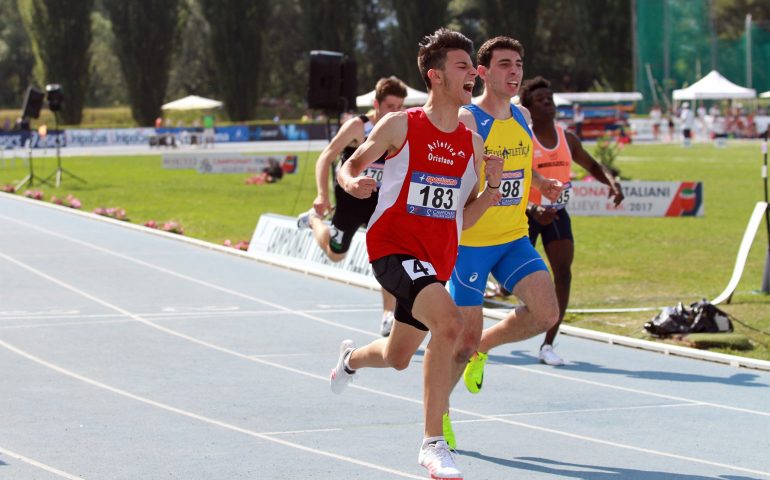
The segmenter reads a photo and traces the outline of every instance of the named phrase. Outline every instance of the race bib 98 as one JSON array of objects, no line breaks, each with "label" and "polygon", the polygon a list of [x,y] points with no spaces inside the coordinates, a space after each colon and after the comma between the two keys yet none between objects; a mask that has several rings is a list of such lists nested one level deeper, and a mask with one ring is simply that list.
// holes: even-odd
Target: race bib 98
[{"label": "race bib 98", "polygon": [[407,200],[407,211],[411,214],[435,218],[448,219],[455,219],[460,201],[460,194],[461,178],[414,171],[411,176]]},{"label": "race bib 98", "polygon": [[499,191],[503,196],[496,206],[505,206],[518,205],[521,203],[523,192],[524,176],[524,172],[523,168],[518,170],[508,171],[503,171]]}]

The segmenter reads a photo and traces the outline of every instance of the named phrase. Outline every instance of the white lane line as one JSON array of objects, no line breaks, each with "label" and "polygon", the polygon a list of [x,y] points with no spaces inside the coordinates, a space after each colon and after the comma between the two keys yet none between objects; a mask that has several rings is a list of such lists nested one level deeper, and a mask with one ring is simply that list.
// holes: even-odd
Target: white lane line
[{"label": "white lane line", "polygon": [[0,454],[13,458],[61,477],[71,480],[82,480],[82,477],[75,476],[63,471],[42,463],[13,451],[0,447]]},{"label": "white lane line", "polygon": [[[56,237],[100,251],[149,268],[216,290],[265,305],[271,306],[276,309],[290,313],[325,324],[371,336],[380,339],[379,335],[368,330],[359,329],[327,320],[245,294],[164,268],[151,263],[142,261],[120,253],[114,252],[106,248],[65,235],[0,214],[0,218],[4,218],[8,220]],[[519,369],[532,373],[551,376],[557,378],[591,384],[608,388],[618,389],[637,394],[645,395],[677,401],[681,401],[705,405],[716,408],[765,416],[770,416],[770,412],[759,411],[691,399],[613,385],[599,382],[580,379],[551,373],[540,370],[500,364],[509,368]]]},{"label": "white lane line", "polygon": [[104,325],[105,324],[133,323],[133,320],[127,319],[118,319],[114,320],[69,322],[45,323],[28,324],[5,326],[0,326],[0,330],[11,330],[26,329],[43,328],[56,327],[79,326]]},{"label": "white lane line", "polygon": [[424,477],[411,474],[368,462],[322,450],[304,446],[296,443],[276,438],[268,434],[261,433],[188,411],[135,394],[81,375],[49,362],[16,347],[0,339],[0,345],[12,352],[40,365],[77,380],[121,396],[173,413],[200,421],[205,423],[292,448],[342,461],[407,478],[424,480]]},{"label": "white lane line", "polygon": [[0,214],[0,217],[15,223],[23,225],[35,230],[105,253],[148,268],[156,270],[181,279],[219,291],[282,311],[290,313],[328,325],[373,337],[380,338],[379,334],[328,320],[296,310],[262,299],[192,277],[116,252],[103,247],[62,234]]},{"label": "white lane line", "polygon": [[[554,410],[548,411],[526,412],[490,414],[491,417],[497,418],[516,417],[539,416],[543,416],[563,414],[588,413],[600,413],[631,410],[658,409],[685,407],[696,407],[700,404],[684,403],[677,403],[675,404],[645,405],[619,407],[615,407],[588,409]],[[482,420],[477,419],[467,420],[454,420],[453,418],[452,423],[463,423],[486,422],[486,419]]]},{"label": "white lane line", "polygon": [[[340,309],[309,309],[292,311],[276,310],[249,310],[227,311],[195,312],[164,312],[140,313],[138,314],[145,317],[162,318],[182,318],[186,317],[193,318],[226,317],[251,316],[294,315],[296,311],[309,314],[322,313],[359,313],[380,312],[382,309]],[[121,316],[116,314],[68,314],[64,315],[50,314],[32,314],[26,315],[4,316],[0,312],[0,322],[12,320],[39,320],[74,319],[103,318],[113,318]]]},{"label": "white lane line", "polygon": [[770,412],[749,409],[714,403],[694,400],[678,396],[656,393],[644,390],[610,384],[549,372],[532,368],[498,363],[491,363],[488,365],[494,365],[513,369],[535,374],[548,376],[564,380],[623,391],[636,394],[640,394],[677,401],[690,403],[739,412],[762,416],[770,417]]},{"label": "white lane line", "polygon": [[[240,358],[270,366],[327,382],[328,377],[315,374],[259,358],[255,358],[227,348],[205,341],[157,324],[133,314],[122,308],[111,304],[10,257],[0,252],[0,257],[34,273],[52,282],[102,305],[115,310],[148,326],[199,345]],[[524,428],[598,444],[654,455],[702,464],[770,477],[770,473],[727,464],[630,445],[544,427],[492,416],[462,409],[453,408],[451,410],[470,416],[499,422]],[[95,385],[113,388],[73,373],[37,358],[10,345],[0,339],[0,345],[24,356],[56,370]],[[360,386],[354,384],[350,387],[377,395],[401,400],[422,406],[422,400]],[[689,401],[701,405],[709,405],[708,403]],[[127,396],[142,398],[125,392]],[[167,407],[171,411],[177,411],[172,407]],[[244,430],[233,425],[234,429]]]}]

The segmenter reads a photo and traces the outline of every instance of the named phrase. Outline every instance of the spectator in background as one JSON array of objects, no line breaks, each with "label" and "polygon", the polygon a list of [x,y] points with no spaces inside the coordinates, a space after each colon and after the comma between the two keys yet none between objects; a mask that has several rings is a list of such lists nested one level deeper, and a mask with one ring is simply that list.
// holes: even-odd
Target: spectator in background
[{"label": "spectator in background", "polygon": [[674,117],[673,113],[669,111],[667,116],[668,134],[668,139],[669,143],[674,141],[675,130],[675,126]]},{"label": "spectator in background", "polygon": [[662,113],[660,106],[656,102],[652,108],[649,115],[652,125],[653,140],[657,142],[660,138],[661,129]]},{"label": "spectator in background", "polygon": [[213,148],[215,141],[214,114],[207,114],[203,116],[203,126],[204,130],[203,135],[203,143],[204,147],[210,146]]},{"label": "spectator in background", "polygon": [[573,107],[573,124],[575,128],[575,134],[582,142],[583,138],[582,129],[583,131],[584,114],[579,104],[575,104]]},{"label": "spectator in background", "polygon": [[694,124],[695,121],[693,112],[690,108],[688,102],[683,102],[680,114],[680,119],[682,123],[683,142],[683,146],[687,147],[691,146]]}]

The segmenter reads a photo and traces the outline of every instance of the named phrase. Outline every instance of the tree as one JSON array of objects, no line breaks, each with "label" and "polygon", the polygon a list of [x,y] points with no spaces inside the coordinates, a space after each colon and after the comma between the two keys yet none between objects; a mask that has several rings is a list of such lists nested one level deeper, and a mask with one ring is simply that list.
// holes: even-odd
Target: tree
[{"label": "tree", "polygon": [[109,13],[115,38],[115,48],[127,86],[128,98],[134,120],[140,125],[145,126],[152,125],[161,112],[169,77],[171,59],[179,37],[180,25],[183,21],[180,0],[145,0],[141,2],[120,0],[104,0],[105,7]]},{"label": "tree", "polygon": [[[248,120],[254,118],[259,97],[259,82],[262,63],[262,48],[263,32],[269,21],[269,6],[267,0],[202,0],[202,10],[211,28],[210,45],[217,71],[218,86],[229,118],[236,121]],[[284,32],[286,36],[292,32]]]},{"label": "tree", "polygon": [[119,61],[115,55],[115,39],[107,12],[102,7],[101,3],[97,0],[96,7],[91,16],[92,21],[93,39],[91,49],[92,60],[89,87],[86,99],[86,105],[94,107],[125,105],[127,101],[126,84],[121,69]]},{"label": "tree", "polygon": [[302,0],[301,4],[304,18],[306,41],[309,50],[330,50],[352,55],[357,47],[356,36],[356,29],[361,17],[361,0],[328,0],[324,1],[312,0]]},{"label": "tree", "polygon": [[82,111],[89,83],[90,49],[92,38],[90,16],[93,6],[93,0],[82,0],[74,2],[66,0],[18,0],[19,12],[29,35],[36,60],[35,78],[42,83],[59,83],[65,96],[60,116],[64,124],[79,124],[82,119]]},{"label": "tree", "polygon": [[0,106],[5,107],[18,108],[21,104],[25,88],[32,79],[35,59],[29,39],[20,19],[15,0],[0,0],[0,11],[4,13],[0,18],[0,78],[4,87],[0,89]]},{"label": "tree", "polygon": [[425,88],[423,79],[418,70],[416,61],[419,44],[423,37],[432,33],[441,27],[447,25],[449,19],[447,11],[449,0],[426,0],[422,1],[404,0],[393,0],[397,24],[390,28],[394,39],[394,56],[396,71],[396,75],[410,85],[416,88]]},{"label": "tree", "polygon": [[216,70],[210,50],[210,28],[201,10],[200,3],[196,0],[184,0],[182,8],[188,13],[184,14],[186,21],[180,34],[180,47],[172,58],[171,65],[169,84],[166,90],[167,98],[173,99],[193,94],[205,97],[214,97],[218,95],[216,80]]},{"label": "tree", "polygon": [[478,0],[478,6],[487,39],[501,35],[511,36],[522,43],[525,53],[525,66],[533,59],[537,58],[538,45],[536,39],[537,21],[540,10],[540,0]]}]

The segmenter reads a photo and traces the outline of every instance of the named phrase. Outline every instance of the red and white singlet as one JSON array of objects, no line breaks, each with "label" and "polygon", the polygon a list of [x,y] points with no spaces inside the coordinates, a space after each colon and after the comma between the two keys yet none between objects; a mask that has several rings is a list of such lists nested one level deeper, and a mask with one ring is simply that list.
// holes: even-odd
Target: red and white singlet
[{"label": "red and white singlet", "polygon": [[406,140],[397,153],[386,159],[377,207],[369,222],[366,238],[370,262],[394,254],[406,254],[433,265],[438,280],[448,281],[457,256],[459,235],[462,229],[463,208],[477,181],[473,155],[472,133],[461,122],[452,133],[445,133],[434,126],[420,107],[406,110],[409,119]]}]

